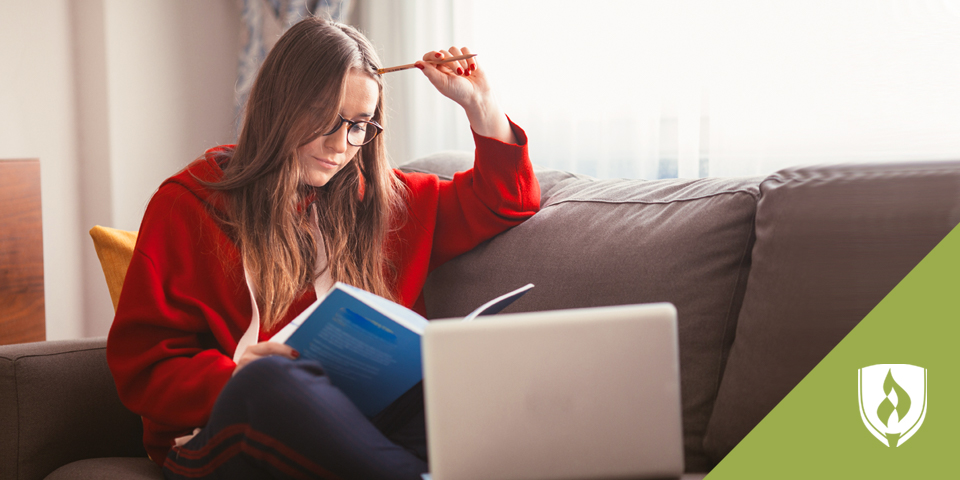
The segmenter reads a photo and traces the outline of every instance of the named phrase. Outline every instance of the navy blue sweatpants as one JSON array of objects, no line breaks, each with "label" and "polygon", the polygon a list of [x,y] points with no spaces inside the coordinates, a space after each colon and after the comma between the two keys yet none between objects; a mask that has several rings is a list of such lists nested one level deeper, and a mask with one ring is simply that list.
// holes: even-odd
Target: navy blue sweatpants
[{"label": "navy blue sweatpants", "polygon": [[207,425],[192,439],[180,448],[171,449],[163,468],[166,479],[204,478],[209,479],[312,478],[335,479],[417,479],[427,470],[422,388],[418,385],[373,419],[367,419],[341,391],[332,385],[319,363],[307,360],[292,361],[283,357],[271,356],[253,362],[241,369],[226,385],[216,402]]}]

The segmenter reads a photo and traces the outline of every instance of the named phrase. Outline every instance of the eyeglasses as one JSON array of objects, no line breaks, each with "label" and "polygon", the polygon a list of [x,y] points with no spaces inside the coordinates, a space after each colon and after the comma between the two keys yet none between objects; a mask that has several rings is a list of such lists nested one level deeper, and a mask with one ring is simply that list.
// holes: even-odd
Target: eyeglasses
[{"label": "eyeglasses", "polygon": [[345,123],[349,124],[347,135],[347,141],[350,145],[359,147],[370,142],[375,138],[383,131],[383,127],[372,121],[359,121],[355,122],[344,118],[338,114],[340,120],[332,130],[322,136],[328,136],[337,132],[342,126]]}]

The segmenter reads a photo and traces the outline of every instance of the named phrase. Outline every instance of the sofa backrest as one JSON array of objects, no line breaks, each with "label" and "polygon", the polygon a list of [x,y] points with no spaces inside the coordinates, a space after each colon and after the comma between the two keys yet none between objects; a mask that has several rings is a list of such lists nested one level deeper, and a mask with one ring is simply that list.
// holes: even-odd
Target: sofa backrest
[{"label": "sofa backrest", "polygon": [[[756,222],[756,242],[752,256],[753,262],[733,344],[704,444],[713,461],[721,460],[960,222],[960,161],[815,166],[782,170],[762,182]],[[878,344],[878,353],[889,354],[889,348]]]},{"label": "sofa backrest", "polygon": [[[687,471],[707,471],[711,466],[701,446],[733,335],[750,265],[754,219],[761,178],[642,180],[600,180],[547,169],[537,169],[542,195],[540,212],[525,222],[438,268],[430,276],[424,291],[428,318],[463,316],[488,299],[530,282],[537,286],[509,308],[508,312],[532,311],[671,301],[678,310],[685,455]],[[448,178],[456,171],[471,168],[472,154],[446,152],[402,166],[407,170],[432,172]]]}]

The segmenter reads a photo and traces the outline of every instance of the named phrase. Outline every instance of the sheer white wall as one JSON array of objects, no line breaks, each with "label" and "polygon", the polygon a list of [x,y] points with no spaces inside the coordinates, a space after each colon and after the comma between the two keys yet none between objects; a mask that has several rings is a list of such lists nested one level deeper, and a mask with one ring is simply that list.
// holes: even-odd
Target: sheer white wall
[{"label": "sheer white wall", "polygon": [[[387,63],[406,63],[436,44],[468,44],[481,54],[481,63],[493,74],[504,109],[531,134],[531,153],[536,163],[604,177],[652,178],[766,174],[793,164],[846,161],[960,158],[960,0],[894,0],[774,2],[756,0],[698,1],[623,1],[565,2],[538,0],[486,0],[481,2],[422,0],[402,3],[410,12],[420,8],[434,15],[392,20],[409,51]],[[447,131],[453,111],[423,109],[422,104],[432,92],[422,91],[412,98],[411,108],[393,114],[410,132],[403,156],[411,158],[442,148],[471,148],[469,137],[452,139]],[[390,81],[420,80],[415,72],[401,72],[409,78]],[[364,3],[370,7],[394,3],[381,0]],[[424,40],[425,31],[433,33],[432,43]]]},{"label": "sheer white wall", "polygon": [[137,229],[146,204],[161,182],[212,146],[233,141],[234,94],[241,23],[239,6],[235,0],[192,1],[188,0],[40,0],[21,2],[0,0],[0,158],[39,158],[41,171],[46,325],[47,339],[54,340],[106,335],[114,310],[88,230],[96,224],[131,230]]}]

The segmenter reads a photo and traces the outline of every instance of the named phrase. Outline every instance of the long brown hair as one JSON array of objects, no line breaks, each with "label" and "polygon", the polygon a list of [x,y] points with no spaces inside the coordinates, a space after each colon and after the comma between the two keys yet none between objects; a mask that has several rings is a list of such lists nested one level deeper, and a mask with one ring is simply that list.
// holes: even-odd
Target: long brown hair
[{"label": "long brown hair", "polygon": [[244,266],[254,283],[263,327],[271,330],[285,315],[292,303],[317,277],[319,239],[314,235],[310,206],[316,208],[331,278],[396,300],[394,268],[384,249],[386,235],[403,210],[403,189],[386,161],[382,135],[362,147],[354,159],[321,188],[307,185],[296,150],[329,129],[338,114],[344,94],[345,78],[350,71],[366,73],[378,83],[379,97],[372,120],[384,126],[383,83],[376,71],[381,64],[369,41],[353,27],[317,18],[308,18],[294,25],[280,38],[263,63],[247,101],[244,120],[235,150],[227,152],[222,180],[209,185],[225,194],[228,206],[223,218],[240,249]]}]

